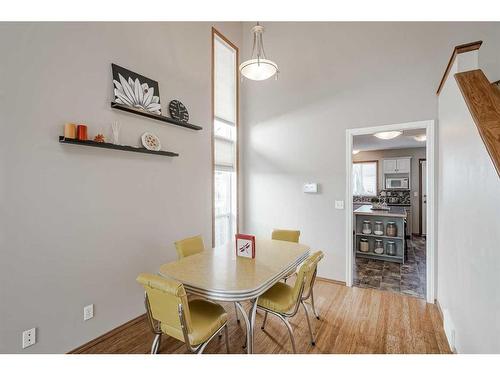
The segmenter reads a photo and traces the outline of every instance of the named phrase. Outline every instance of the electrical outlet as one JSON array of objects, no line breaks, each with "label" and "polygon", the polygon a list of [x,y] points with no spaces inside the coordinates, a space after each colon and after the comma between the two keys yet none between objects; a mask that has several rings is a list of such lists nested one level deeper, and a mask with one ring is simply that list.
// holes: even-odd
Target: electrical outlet
[{"label": "electrical outlet", "polygon": [[344,201],[340,200],[336,200],[335,203],[335,209],[339,209],[340,210],[344,209]]},{"label": "electrical outlet", "polygon": [[22,348],[24,349],[35,344],[36,342],[36,328],[32,328],[32,329],[27,330],[22,333]]},{"label": "electrical outlet", "polygon": [[94,314],[94,305],[92,304],[84,307],[84,320],[88,320],[92,318],[93,318]]}]

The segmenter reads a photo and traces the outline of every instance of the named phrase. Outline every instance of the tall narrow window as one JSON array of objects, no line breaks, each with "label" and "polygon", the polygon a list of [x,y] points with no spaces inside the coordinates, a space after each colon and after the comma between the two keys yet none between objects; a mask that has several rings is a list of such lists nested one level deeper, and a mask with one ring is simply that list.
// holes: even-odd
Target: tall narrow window
[{"label": "tall narrow window", "polygon": [[237,155],[238,93],[238,49],[221,34],[213,28],[213,62],[213,159],[214,163],[213,228],[213,246],[220,246],[225,244],[233,238],[237,230],[237,167]]}]

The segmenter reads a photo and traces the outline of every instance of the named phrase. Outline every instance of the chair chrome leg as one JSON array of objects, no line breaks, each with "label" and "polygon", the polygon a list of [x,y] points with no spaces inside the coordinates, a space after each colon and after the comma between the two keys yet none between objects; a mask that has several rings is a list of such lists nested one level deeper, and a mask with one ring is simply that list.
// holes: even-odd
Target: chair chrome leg
[{"label": "chair chrome leg", "polygon": [[308,311],[306,306],[304,302],[302,301],[300,302],[304,310],[306,317],[309,330],[311,339],[311,345],[315,346],[315,341],[314,336],[312,330],[311,324]]},{"label": "chair chrome leg", "polygon": [[231,353],[230,352],[229,338],[228,331],[227,322],[224,328],[225,339],[226,345],[227,354]]},{"label": "chair chrome leg", "polygon": [[236,318],[237,323],[240,323],[240,321],[238,313],[238,309],[236,303],[234,303],[234,306]]},{"label": "chair chrome leg", "polygon": [[263,322],[261,328],[263,330],[265,329],[265,325],[267,320],[268,314],[268,313],[266,310]]},{"label": "chair chrome leg", "polygon": [[161,343],[161,338],[162,334],[160,333],[158,334],[156,334],[153,341],[151,349],[151,354],[157,354]]},{"label": "chair chrome leg", "polygon": [[197,354],[202,354],[204,350],[208,344],[210,340],[209,340],[205,342],[198,348],[198,349],[196,353]]},{"label": "chair chrome leg", "polygon": [[315,307],[313,291],[313,288],[311,288],[310,294],[311,300],[311,304],[313,312],[317,320],[320,320],[320,316],[319,315],[316,311]]},{"label": "chair chrome leg", "polygon": [[293,330],[291,326],[286,317],[281,316],[283,315],[277,314],[276,314],[285,324],[288,330],[289,336],[291,341],[293,353],[296,354],[296,347],[294,338],[293,334]]}]

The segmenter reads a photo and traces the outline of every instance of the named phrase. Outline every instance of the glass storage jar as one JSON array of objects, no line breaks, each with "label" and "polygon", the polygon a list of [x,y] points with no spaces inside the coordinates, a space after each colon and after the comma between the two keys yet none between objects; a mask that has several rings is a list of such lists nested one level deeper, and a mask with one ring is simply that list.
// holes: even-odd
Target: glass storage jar
[{"label": "glass storage jar", "polygon": [[386,235],[392,237],[396,237],[397,235],[397,227],[395,222],[388,222],[386,226]]},{"label": "glass storage jar", "polygon": [[372,228],[372,226],[370,221],[368,220],[364,220],[362,224],[362,233],[365,234],[371,234],[372,232],[371,226]]},{"label": "glass storage jar", "polygon": [[392,256],[396,256],[397,254],[396,245],[394,241],[387,241],[386,248],[386,254]]},{"label": "glass storage jar", "polygon": [[374,252],[377,254],[383,254],[384,252],[383,241],[379,239],[376,239],[375,242],[374,248]]},{"label": "glass storage jar", "polygon": [[359,247],[359,251],[364,252],[368,252],[369,250],[369,244],[368,239],[364,238],[361,238],[360,240]]},{"label": "glass storage jar", "polygon": [[384,226],[382,222],[380,221],[375,221],[374,230],[374,234],[377,235],[383,235],[384,233]]}]

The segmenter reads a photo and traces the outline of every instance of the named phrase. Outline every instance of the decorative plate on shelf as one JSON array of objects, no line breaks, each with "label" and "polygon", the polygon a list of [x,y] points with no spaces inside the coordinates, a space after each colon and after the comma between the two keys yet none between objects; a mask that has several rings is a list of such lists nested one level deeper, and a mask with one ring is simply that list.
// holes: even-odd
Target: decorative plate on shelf
[{"label": "decorative plate on shelf", "polygon": [[189,114],[187,108],[180,101],[176,100],[172,100],[169,104],[169,112],[172,118],[173,118],[182,122],[188,122],[189,118]]},{"label": "decorative plate on shelf", "polygon": [[145,148],[152,151],[159,151],[161,148],[161,144],[159,139],[156,135],[146,132],[141,137],[142,143]]}]

